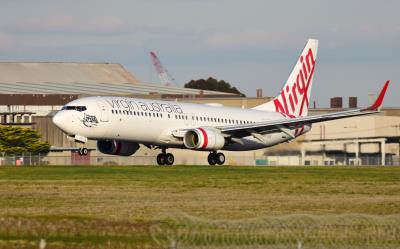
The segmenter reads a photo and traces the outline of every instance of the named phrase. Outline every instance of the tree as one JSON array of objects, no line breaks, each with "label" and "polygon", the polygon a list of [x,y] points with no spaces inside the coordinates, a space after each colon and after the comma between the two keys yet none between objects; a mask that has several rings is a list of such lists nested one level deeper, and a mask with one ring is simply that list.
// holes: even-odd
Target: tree
[{"label": "tree", "polygon": [[239,94],[240,96],[245,97],[245,94],[241,93],[237,88],[232,86],[228,83],[223,80],[218,81],[218,80],[211,77],[210,76],[207,80],[201,79],[196,80],[192,80],[184,85],[185,88],[191,88],[195,89],[208,90],[224,92],[231,93]]},{"label": "tree", "polygon": [[17,127],[7,126],[0,126],[0,152],[4,152],[8,154],[21,154],[26,153],[39,154],[43,155],[48,153],[51,145],[47,142],[39,142],[40,136],[35,130],[28,128]]}]

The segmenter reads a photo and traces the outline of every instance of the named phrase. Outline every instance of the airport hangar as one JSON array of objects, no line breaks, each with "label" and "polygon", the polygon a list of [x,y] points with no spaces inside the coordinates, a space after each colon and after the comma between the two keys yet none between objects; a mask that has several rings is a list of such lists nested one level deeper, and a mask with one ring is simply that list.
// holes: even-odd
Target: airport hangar
[{"label": "airport hangar", "polygon": [[[63,148],[79,148],[74,142],[69,141],[65,135],[56,127],[52,124],[51,119],[55,112],[71,100],[85,96],[102,95],[113,95],[181,101],[197,103],[218,103],[223,105],[250,108],[270,100],[272,98],[262,96],[262,92],[258,90],[256,98],[242,98],[235,94],[167,86],[156,83],[150,84],[141,82],[121,65],[116,63],[39,62],[0,62],[0,124],[5,125],[13,125],[33,127],[41,134],[43,140],[48,141],[52,146],[52,151],[48,157],[49,164],[57,164],[58,160],[52,160],[52,156],[70,157],[71,160],[61,160],[61,165],[66,162],[85,163],[94,163],[90,158],[105,156],[93,150],[86,160],[72,160],[77,157],[76,151],[63,151]],[[400,149],[400,108],[384,108],[381,115],[358,117],[315,124],[310,132],[292,142],[253,152],[235,152],[227,154],[227,164],[270,165],[344,165],[348,164],[361,165],[398,165]],[[178,163],[195,164],[205,164],[196,153],[202,153],[179,150],[175,152]],[[331,108],[312,108],[309,115],[343,110],[342,97],[331,98]],[[97,162],[111,161],[117,164],[134,164],[135,156],[122,160],[110,155],[107,161],[97,158]],[[136,156],[145,156],[152,158],[158,152],[147,149],[140,150]],[[351,107],[357,107],[357,100],[353,97],[348,100]],[[87,147],[95,149],[95,142],[90,142]]]}]

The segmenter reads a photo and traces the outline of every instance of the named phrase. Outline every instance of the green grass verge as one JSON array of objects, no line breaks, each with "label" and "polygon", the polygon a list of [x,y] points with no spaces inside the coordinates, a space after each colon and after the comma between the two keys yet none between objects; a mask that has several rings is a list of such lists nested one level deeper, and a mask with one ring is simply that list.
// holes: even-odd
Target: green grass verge
[{"label": "green grass verge", "polygon": [[[293,214],[305,215],[315,222],[322,219],[324,229],[335,225],[340,227],[340,220],[334,217],[356,217],[353,223],[346,223],[348,227],[362,229],[357,232],[370,233],[358,224],[369,217],[378,225],[380,233],[386,229],[386,220],[397,220],[400,208],[400,168],[396,167],[214,167],[203,166],[145,167],[88,167],[74,166],[58,167],[0,167],[0,248],[36,248],[40,238],[45,237],[52,248],[144,248],[159,248],[163,247],[154,235],[160,235],[159,222],[167,222],[168,226],[179,227],[181,234],[188,230],[201,231],[201,235],[191,233],[196,239],[198,245],[204,245],[204,234],[209,232],[219,236],[215,241],[220,241],[227,234],[235,234],[235,226],[221,230],[214,221],[224,222],[229,221],[252,225],[255,220],[264,220],[264,224],[274,224],[256,231],[250,229],[248,234],[243,235],[245,239],[256,233],[269,234],[271,230],[279,228],[277,218],[288,229],[287,225]],[[300,237],[294,234],[305,229],[304,216],[297,217],[300,223],[295,223],[298,231],[290,231],[284,241],[296,241]],[[195,219],[179,219],[179,214],[200,217],[201,221],[193,223]],[[258,240],[270,243],[274,238],[268,237]],[[223,240],[215,244],[222,246],[228,242]],[[331,233],[331,238],[337,238],[340,228],[337,233]],[[356,238],[357,243],[362,245],[362,239]],[[198,228],[197,223],[206,224]],[[391,225],[390,229],[399,229]],[[240,247],[241,239],[237,243]]]}]

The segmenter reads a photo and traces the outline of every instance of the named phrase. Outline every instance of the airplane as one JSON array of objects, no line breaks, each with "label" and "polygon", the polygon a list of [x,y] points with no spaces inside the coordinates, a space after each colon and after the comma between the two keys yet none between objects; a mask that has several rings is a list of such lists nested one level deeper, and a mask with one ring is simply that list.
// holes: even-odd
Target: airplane
[{"label": "airplane", "polygon": [[150,54],[150,56],[152,60],[153,65],[162,84],[166,86],[172,86],[176,85],[175,80],[170,74],[168,70],[164,68],[161,62],[155,53],[156,52],[151,51]]},{"label": "airplane", "polygon": [[390,80],[385,83],[375,102],[370,107],[353,109],[330,113],[308,116],[309,103],[317,56],[318,40],[309,39],[286,82],[278,95],[270,101],[250,109],[208,105],[112,96],[84,97],[68,103],[53,117],[52,121],[72,139],[83,145],[78,154],[85,155],[89,152],[84,146],[88,139],[97,140],[97,149],[104,154],[124,156],[132,156],[142,145],[154,149],[161,149],[161,153],[157,155],[157,164],[162,165],[172,165],[174,161],[174,155],[165,151],[170,148],[186,149],[209,152],[207,159],[210,165],[222,165],[225,161],[225,155],[220,151],[244,151],[255,150],[272,146],[293,140],[311,130],[313,123],[379,113]]}]

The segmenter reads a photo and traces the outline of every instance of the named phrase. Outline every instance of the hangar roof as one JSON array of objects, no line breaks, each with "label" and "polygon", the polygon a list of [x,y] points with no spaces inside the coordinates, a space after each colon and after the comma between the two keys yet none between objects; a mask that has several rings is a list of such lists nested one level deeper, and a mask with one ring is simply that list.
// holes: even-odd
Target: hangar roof
[{"label": "hangar roof", "polygon": [[130,95],[153,94],[176,95],[207,95],[230,96],[236,96],[235,94],[212,91],[194,89],[168,86],[164,86],[160,84],[140,83],[133,84],[131,83],[120,84],[100,83],[47,83],[40,83],[24,82],[12,83],[0,82],[0,94],[52,94],[75,95]]},{"label": "hangar roof", "polygon": [[55,95],[59,94],[68,95],[136,95],[149,94],[172,95],[201,95],[236,96],[236,94],[184,88],[180,87],[166,86],[159,84],[140,83],[135,77],[121,65],[116,63],[94,63],[60,62],[0,62],[0,94],[50,94]]},{"label": "hangar roof", "polygon": [[19,82],[24,82],[37,83],[44,82],[65,83],[77,82],[82,83],[108,83],[112,84],[121,83],[137,83],[138,81],[134,76],[121,65],[116,63],[96,63],[62,62],[0,62],[0,82],[14,83]]}]

